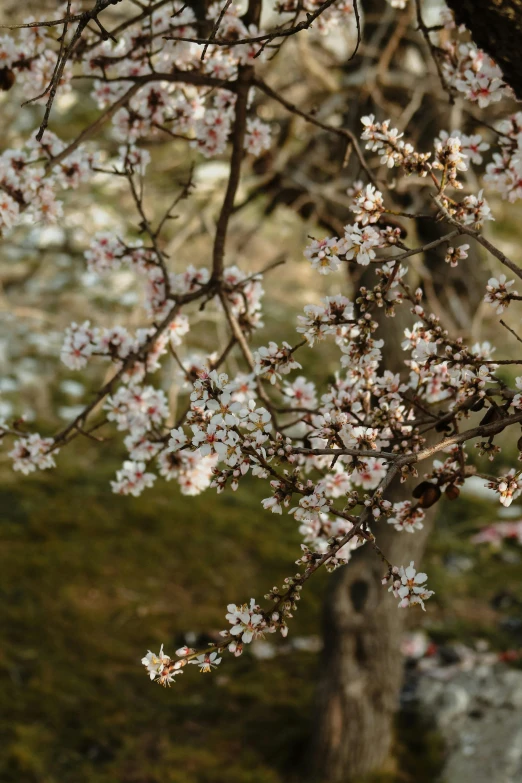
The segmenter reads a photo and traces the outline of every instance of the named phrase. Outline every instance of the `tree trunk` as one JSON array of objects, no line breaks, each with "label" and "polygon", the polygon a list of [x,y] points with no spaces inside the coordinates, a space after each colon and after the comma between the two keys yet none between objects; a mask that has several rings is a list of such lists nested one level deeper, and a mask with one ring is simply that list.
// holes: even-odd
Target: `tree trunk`
[{"label": "tree trunk", "polygon": [[[385,569],[374,551],[367,545],[354,552],[351,562],[333,574],[323,610],[324,645],[314,711],[315,721],[310,757],[309,772],[314,783],[350,783],[382,766],[390,755],[393,737],[393,718],[397,709],[403,670],[400,644],[408,612],[398,609],[397,602],[380,582]],[[487,277],[485,266],[470,250],[470,257],[450,271],[444,260],[446,248],[442,246],[425,254],[419,283],[424,287],[427,309],[441,316],[445,325],[454,334],[472,336]],[[385,522],[373,526],[378,542],[386,556],[396,565],[407,565],[412,560],[419,567],[435,519],[436,507],[426,514],[424,528],[412,535],[405,532],[399,533]],[[401,341],[404,327],[412,324],[409,307],[399,307],[396,318],[384,320],[380,311],[371,315],[382,321],[386,337],[386,370],[403,371]],[[429,111],[432,118],[419,140],[419,149],[429,149],[437,132],[449,124],[449,117],[429,104],[423,104],[422,112]],[[420,220],[417,224],[418,244],[425,244],[436,238],[441,230],[440,224]],[[450,7],[506,6],[522,4],[522,0],[491,0],[474,3],[470,0],[448,0]],[[388,496],[394,502],[411,496],[411,483],[402,486],[397,482]],[[368,0],[364,10],[379,20],[385,11],[380,0]],[[499,53],[491,51],[491,55],[502,65]],[[365,36],[369,38],[372,31],[365,29]],[[423,211],[420,204],[413,211]],[[522,87],[522,65],[517,61],[520,68]],[[358,285],[368,282],[360,279]]]},{"label": "tree trunk", "polygon": [[[396,711],[402,676],[402,660],[400,645],[406,612],[398,609],[397,602],[380,582],[385,569],[371,547],[365,546],[355,552],[351,563],[333,574],[331,586],[325,602],[323,621],[324,645],[316,704],[317,722],[314,743],[314,781],[350,782],[353,778],[381,767],[391,752],[393,716]],[[422,555],[431,526],[432,516],[423,529],[412,535],[397,532],[390,526],[382,525],[382,529],[376,531],[380,546],[392,562],[400,564],[412,560],[418,561]]]},{"label": "tree trunk", "polygon": [[[381,767],[390,754],[393,736],[393,719],[402,682],[402,659],[400,647],[407,611],[398,609],[397,602],[380,582],[386,570],[374,550],[366,545],[354,552],[351,562],[334,573],[323,611],[324,646],[314,713],[316,717],[311,758],[312,781],[324,783],[347,783]],[[457,334],[470,333],[475,313],[484,291],[486,271],[478,258],[472,255],[448,276],[444,257],[445,249],[440,247],[424,256],[424,271],[429,309],[444,311]],[[397,531],[384,522],[372,526],[380,547],[394,565],[407,565],[412,560],[419,567],[435,517],[436,507],[427,512],[423,529],[412,534]],[[386,331],[386,368],[399,372],[402,355],[400,344],[404,326],[412,321],[409,309],[402,306],[394,319],[386,319],[383,327]],[[396,481],[387,497],[395,502],[411,496],[412,481],[402,485]],[[432,241],[441,229],[435,224],[424,222],[418,226],[420,244]],[[431,302],[428,290],[432,291]]]}]

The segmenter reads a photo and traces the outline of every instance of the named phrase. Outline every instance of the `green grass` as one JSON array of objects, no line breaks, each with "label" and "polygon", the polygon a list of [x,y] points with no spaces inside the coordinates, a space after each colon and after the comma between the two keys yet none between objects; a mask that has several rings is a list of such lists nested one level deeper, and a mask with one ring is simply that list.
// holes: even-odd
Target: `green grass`
[{"label": "green grass", "polygon": [[[226,626],[226,603],[261,598],[266,590],[294,571],[299,539],[292,518],[262,514],[259,503],[264,488],[251,482],[241,492],[186,498],[161,481],[158,491],[134,500],[111,495],[106,455],[93,481],[90,452],[78,461],[70,458],[55,472],[5,483],[0,495],[4,516],[1,527],[2,627],[10,632],[0,654],[1,753],[0,778],[4,783],[115,783],[177,783],[183,781],[216,781],[217,770],[226,770],[226,781],[242,783],[274,783],[285,780],[306,735],[316,664],[314,656],[302,652],[259,662],[247,654],[239,661],[229,657],[218,672],[205,676],[190,667],[169,691],[150,684],[139,662],[148,647],[156,650],[163,641],[168,652],[180,645],[185,630],[206,636]],[[316,631],[322,579],[307,594],[293,630],[296,634]]]}]

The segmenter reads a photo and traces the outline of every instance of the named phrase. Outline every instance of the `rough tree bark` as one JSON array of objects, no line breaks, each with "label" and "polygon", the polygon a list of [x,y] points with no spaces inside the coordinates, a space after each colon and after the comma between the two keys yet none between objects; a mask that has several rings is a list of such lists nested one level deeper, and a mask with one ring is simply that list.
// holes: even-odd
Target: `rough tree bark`
[{"label": "rough tree bark", "polygon": [[[324,649],[321,664],[321,673],[316,702],[317,717],[313,766],[314,781],[341,781],[345,783],[382,766],[389,755],[392,742],[393,718],[396,711],[402,676],[402,660],[400,644],[406,614],[398,610],[396,601],[380,583],[385,570],[372,549],[363,546],[348,566],[335,573],[325,603],[323,619]],[[431,527],[431,522],[409,539],[382,525],[378,533],[379,544],[393,562],[402,563],[413,558],[418,562],[422,555]]]},{"label": "rough tree bark", "polygon": [[518,98],[522,98],[522,59],[520,55],[520,49],[522,38],[522,0],[447,0],[447,4],[453,11],[458,24],[465,24],[470,31],[473,39],[479,47],[483,49],[495,60],[502,70],[506,81],[512,88]]}]

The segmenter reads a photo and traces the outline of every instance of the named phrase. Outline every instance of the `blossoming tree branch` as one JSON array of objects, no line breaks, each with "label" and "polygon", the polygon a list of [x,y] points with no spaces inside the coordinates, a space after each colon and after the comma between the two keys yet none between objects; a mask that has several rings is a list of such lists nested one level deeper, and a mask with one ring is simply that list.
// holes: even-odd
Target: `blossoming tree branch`
[{"label": "blossoming tree branch", "polygon": [[[41,122],[18,148],[4,150],[0,157],[0,231],[5,236],[20,226],[62,220],[61,190],[88,189],[98,173],[127,184],[143,239],[129,239],[115,229],[96,234],[85,251],[86,268],[100,277],[125,268],[141,281],[147,321],[133,333],[122,325],[103,327],[89,321],[71,324],[64,333],[60,361],[80,374],[90,362],[109,365],[107,380],[69,423],[53,435],[32,432],[27,421],[4,421],[0,427],[14,470],[24,473],[53,468],[60,453],[76,438],[102,439],[110,426],[123,433],[128,455],[112,483],[113,492],[137,496],[163,479],[177,482],[183,493],[238,491],[248,473],[266,486],[265,512],[293,515],[304,539],[296,570],[263,598],[228,607],[221,640],[202,649],[180,648],[174,657],[150,652],[142,659],[150,678],[168,686],[191,663],[206,673],[220,664],[225,651],[238,657],[246,644],[266,633],[286,634],[304,587],[316,571],[345,565],[356,547],[371,547],[383,563],[382,586],[392,592],[401,608],[420,606],[433,594],[413,563],[392,563],[379,545],[379,528],[388,523],[403,537],[423,527],[424,512],[444,494],[455,501],[466,478],[477,473],[468,457],[477,453],[492,460],[501,449],[496,438],[507,429],[517,433],[522,423],[522,375],[512,389],[497,369],[522,360],[493,358],[494,349],[488,343],[469,345],[426,308],[423,290],[411,283],[411,260],[442,245],[450,274],[474,244],[482,246],[503,273],[490,279],[483,297],[499,317],[519,296],[514,286],[522,268],[483,235],[484,225],[494,219],[484,193],[487,188],[513,203],[522,196],[522,113],[513,113],[515,99],[497,64],[474,44],[465,28],[456,26],[450,11],[441,6],[437,24],[427,26],[421,1],[389,0],[399,25],[404,14],[413,13],[448,100],[464,99],[476,124],[488,127],[486,110],[495,102],[506,109],[488,137],[449,129],[420,150],[385,117],[360,116],[360,136],[291,102],[269,82],[282,46],[293,36],[328,36],[342,26],[354,29],[355,55],[362,36],[363,0],[332,0],[215,2],[198,15],[180,0],[95,0],[86,11],[69,0],[53,19],[28,19],[0,37],[0,74],[3,90],[22,85],[29,101],[42,107]],[[343,141],[347,158],[356,159],[359,174],[348,190],[353,218],[340,235],[312,238],[302,252],[317,275],[339,275],[345,267],[367,267],[373,279],[350,299],[341,292],[307,304],[284,340],[262,344],[264,283],[277,278],[277,262],[250,275],[228,260],[227,240],[244,169],[272,148],[271,126],[257,112],[266,101]],[[152,216],[144,194],[150,156],[145,143],[156,136],[184,143],[194,160],[217,158],[229,161],[228,177],[216,216],[211,256],[176,273],[164,248],[164,234],[181,200],[192,198],[195,185],[192,175],[174,191],[162,214]],[[67,144],[52,130],[58,96],[87,85],[100,113]],[[204,309],[213,309],[229,331],[226,345],[196,356],[183,350],[192,321]],[[412,320],[404,335],[402,373],[381,370],[387,349],[386,332],[375,319],[378,309],[391,319],[399,308],[408,310]],[[328,340],[339,349],[336,378],[317,387],[306,375],[312,351]],[[411,246],[394,216],[435,221],[443,228],[438,239],[424,246]],[[183,377],[181,412],[175,420],[160,381],[162,364],[173,357]],[[505,475],[483,475],[505,506],[522,491],[522,469],[515,466]],[[397,182],[407,179],[422,194],[423,212],[405,213],[397,198]],[[419,476],[410,499],[393,503],[388,499],[390,486]],[[465,177],[489,155],[484,176]],[[124,20],[111,28],[110,10],[118,5]],[[226,370],[234,353],[242,369],[233,375]]]}]

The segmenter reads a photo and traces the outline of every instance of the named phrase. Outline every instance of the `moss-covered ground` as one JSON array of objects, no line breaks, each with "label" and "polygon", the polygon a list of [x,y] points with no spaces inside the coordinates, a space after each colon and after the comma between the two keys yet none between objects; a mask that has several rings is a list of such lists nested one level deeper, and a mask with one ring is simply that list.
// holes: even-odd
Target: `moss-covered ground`
[{"label": "moss-covered ground", "polygon": [[[201,675],[191,666],[169,691],[150,684],[138,662],[148,647],[175,650],[187,630],[206,637],[225,626],[224,606],[261,595],[292,571],[299,540],[292,518],[263,514],[258,503],[264,489],[253,482],[237,493],[186,498],[165,482],[137,500],[113,496],[107,483],[115,464],[107,444],[104,454],[81,446],[81,454],[72,452],[55,472],[22,479],[4,472],[0,499],[2,510],[0,570],[2,646],[0,653],[0,780],[4,783],[278,783],[300,779],[299,763],[307,746],[318,657],[310,652],[295,651],[263,661],[246,654],[239,660],[230,659],[212,676]],[[486,638],[499,650],[521,646],[517,636],[521,616],[522,590],[517,549],[496,556],[469,543],[470,534],[497,512],[487,502],[468,499],[443,506],[425,565],[437,594],[428,613],[414,616],[436,640]],[[383,781],[414,781],[416,769],[436,769],[437,738],[425,732],[422,743],[399,717],[397,747],[399,772],[378,778]],[[300,636],[318,633],[321,597],[327,574],[312,579],[291,632]]]}]

